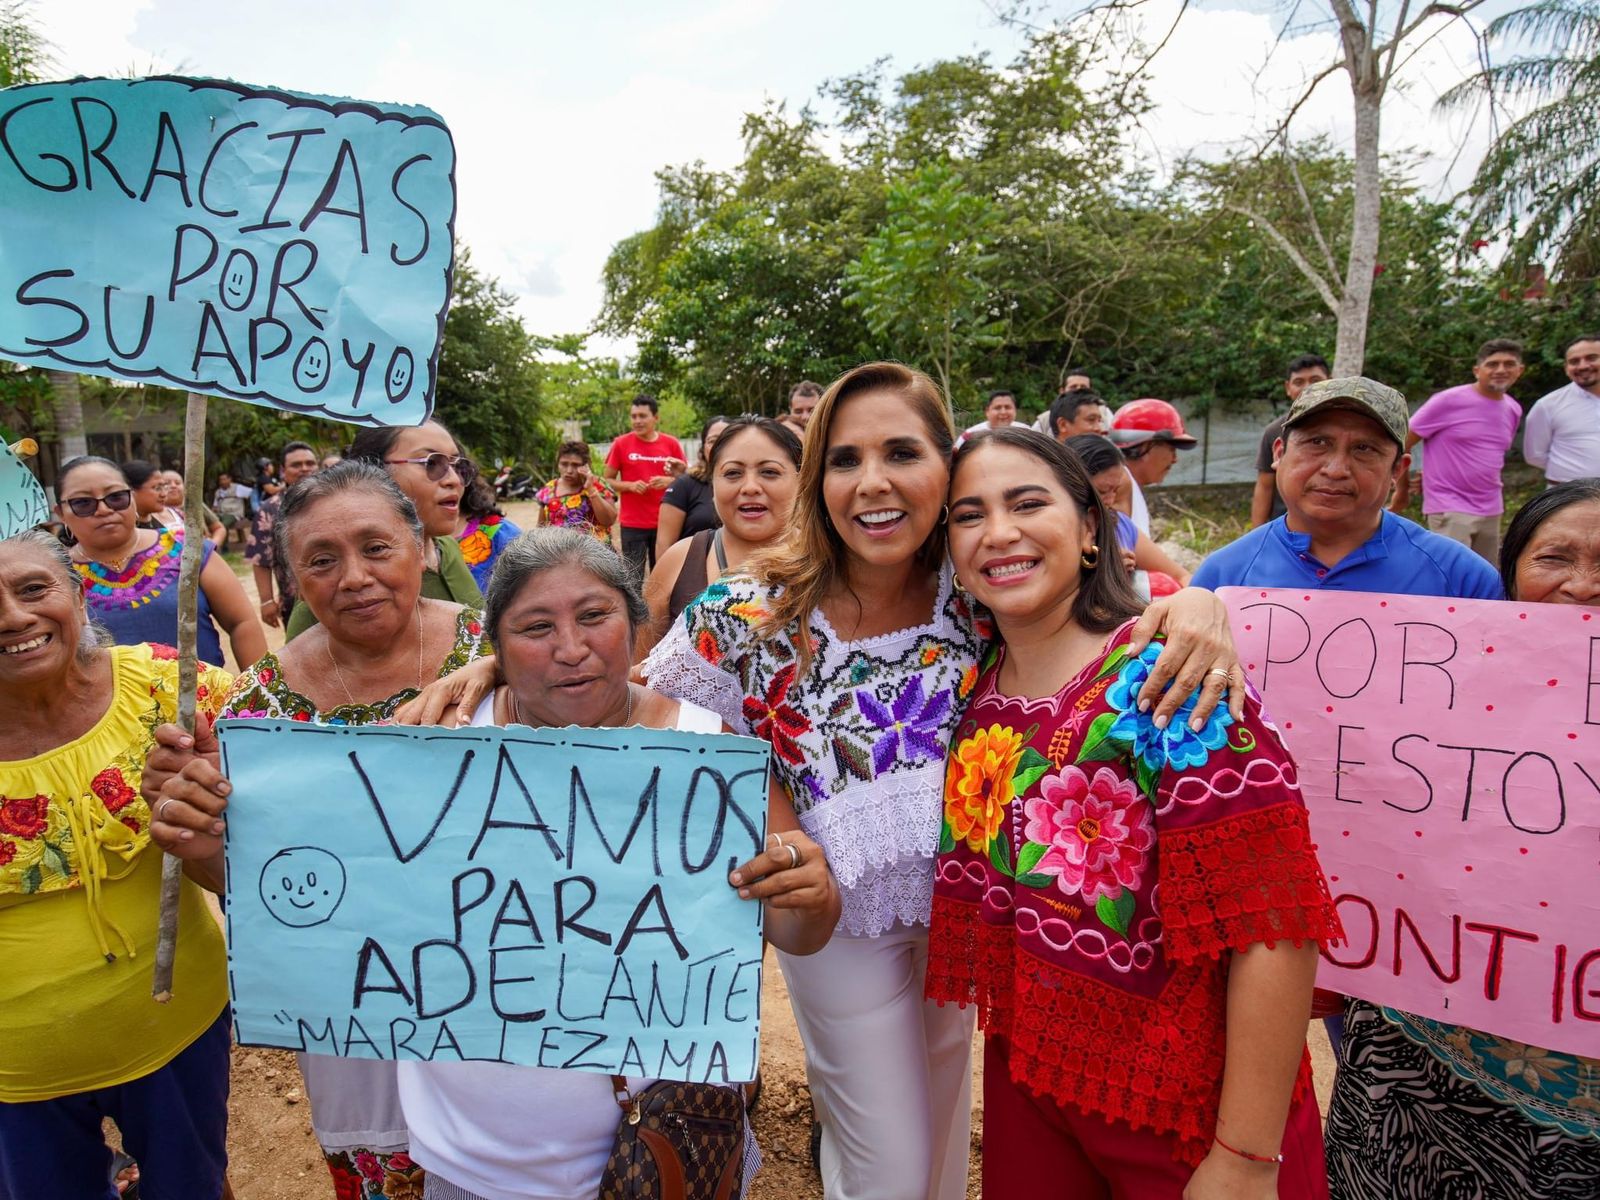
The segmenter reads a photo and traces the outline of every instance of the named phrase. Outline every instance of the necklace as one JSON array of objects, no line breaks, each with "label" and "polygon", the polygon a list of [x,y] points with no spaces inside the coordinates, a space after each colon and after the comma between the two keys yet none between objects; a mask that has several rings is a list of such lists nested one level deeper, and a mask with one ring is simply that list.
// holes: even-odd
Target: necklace
[{"label": "necklace", "polygon": [[[138,552],[141,539],[140,531],[136,528],[131,542],[120,556],[108,554],[97,557],[115,571],[120,572],[125,569],[127,562]],[[91,557],[86,554],[85,561],[94,561]]]},{"label": "necklace", "polygon": [[[338,662],[332,651],[332,640],[330,636],[326,645],[326,652],[340,686],[347,698],[350,707],[359,707],[344,678]],[[420,602],[417,607],[417,653],[416,688],[420,692],[423,686],[422,680],[423,670],[423,639],[422,612]]]},{"label": "necklace", "polygon": [[[533,727],[539,727],[533,722],[528,721],[522,714],[519,703],[514,692],[509,692],[513,717],[516,723]],[[632,725],[633,699],[633,693],[631,682],[627,687],[625,712],[622,727],[626,727]]]}]

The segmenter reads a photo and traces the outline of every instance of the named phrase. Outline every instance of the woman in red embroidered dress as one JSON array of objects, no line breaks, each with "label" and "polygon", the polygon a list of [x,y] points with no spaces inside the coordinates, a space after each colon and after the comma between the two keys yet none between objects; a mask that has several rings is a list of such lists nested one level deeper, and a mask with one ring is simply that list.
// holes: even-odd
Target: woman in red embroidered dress
[{"label": "woman in red embroidered dress", "polygon": [[978,434],[957,454],[950,496],[949,545],[958,577],[994,617],[1003,644],[990,656],[960,724],[950,754],[927,983],[931,999],[977,1004],[986,1033],[984,1194],[1234,1200],[1327,1197],[1326,1172],[1304,1038],[1319,943],[1338,935],[1338,923],[1309,836],[1293,763],[1253,697],[1238,722],[1222,707],[1201,723],[1187,701],[1162,728],[1135,703],[1159,646],[1128,654],[1130,621],[1141,610],[1112,542],[1096,543],[1107,514],[1080,464],[1052,440],[1027,429]]}]

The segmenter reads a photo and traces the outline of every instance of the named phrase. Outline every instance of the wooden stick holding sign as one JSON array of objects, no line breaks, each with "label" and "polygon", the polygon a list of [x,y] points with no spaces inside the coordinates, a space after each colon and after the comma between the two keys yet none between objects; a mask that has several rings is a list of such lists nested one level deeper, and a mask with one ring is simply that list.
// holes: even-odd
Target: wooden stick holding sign
[{"label": "wooden stick holding sign", "polygon": [[[205,442],[207,398],[191,391],[187,398],[184,464],[184,544],[180,561],[178,638],[179,684],[177,723],[192,738],[196,730],[198,671],[198,595],[206,529],[204,519]],[[151,994],[159,1004],[171,1000],[183,869],[182,860],[164,853],[159,908],[158,937]]]},{"label": "wooden stick holding sign", "polygon": [[[0,119],[10,153],[0,157],[0,193],[6,197],[6,244],[0,258],[0,357],[28,365],[178,387],[189,393],[185,440],[185,536],[179,583],[180,726],[192,734],[196,716],[198,594],[204,547],[205,395],[361,425],[417,425],[430,417],[453,278],[456,149],[442,118],[426,108],[313,96],[219,80],[160,77],[145,79],[83,79],[0,90]],[[91,188],[89,172],[48,175],[28,164],[70,164],[83,148],[71,114],[86,105],[106,113],[112,131],[93,156],[113,174],[140,180],[142,188]],[[168,858],[163,877],[153,995],[160,1002],[171,997],[182,868]],[[0,523],[32,527],[48,515],[38,487],[9,507],[0,487]],[[193,201],[206,194],[227,199],[223,208]]]}]

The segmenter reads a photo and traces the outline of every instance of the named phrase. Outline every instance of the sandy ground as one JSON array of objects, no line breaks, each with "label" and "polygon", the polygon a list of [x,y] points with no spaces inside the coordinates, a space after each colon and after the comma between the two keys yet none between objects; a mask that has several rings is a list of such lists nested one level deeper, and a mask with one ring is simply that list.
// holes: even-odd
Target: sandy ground
[{"label": "sandy ground", "polygon": [[[237,1200],[329,1200],[332,1185],[309,1127],[309,1109],[296,1063],[288,1052],[237,1047],[234,1053],[229,1137],[230,1177]],[[763,987],[762,1095],[753,1122],[766,1162],[749,1195],[755,1200],[821,1200],[822,1188],[809,1160],[810,1099],[804,1071],[803,1052],[781,972],[770,952]],[[1320,1100],[1325,1111],[1332,1074],[1332,1058],[1320,1023],[1315,1023],[1310,1035]],[[980,1196],[982,1115],[980,1102],[974,1114],[969,1198]],[[509,505],[508,515],[523,527],[532,527],[532,505]],[[267,630],[270,646],[281,645],[282,630]],[[250,596],[256,595],[247,569],[240,572]],[[974,1063],[981,1063],[981,1046],[975,1043]]]}]

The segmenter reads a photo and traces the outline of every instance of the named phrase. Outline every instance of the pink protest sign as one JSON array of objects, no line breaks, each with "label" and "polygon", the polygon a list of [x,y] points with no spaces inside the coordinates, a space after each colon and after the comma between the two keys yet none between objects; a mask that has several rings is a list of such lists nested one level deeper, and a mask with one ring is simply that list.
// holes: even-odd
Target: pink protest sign
[{"label": "pink protest sign", "polygon": [[1349,940],[1324,952],[1318,986],[1551,1050],[1600,1057],[1600,609],[1441,598],[1222,588],[1246,670],[1298,763],[1314,837]]}]

